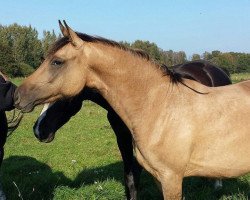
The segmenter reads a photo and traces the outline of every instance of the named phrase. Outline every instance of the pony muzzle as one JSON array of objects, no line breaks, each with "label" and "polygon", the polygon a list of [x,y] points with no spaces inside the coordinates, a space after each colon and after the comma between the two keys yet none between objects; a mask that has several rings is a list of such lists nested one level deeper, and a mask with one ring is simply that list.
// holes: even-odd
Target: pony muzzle
[{"label": "pony muzzle", "polygon": [[[15,92],[13,97],[14,103],[14,105],[15,107],[23,112],[31,112],[34,108],[34,102],[30,100],[29,96],[26,95],[25,92],[20,91],[20,90],[18,87]],[[25,97],[25,99],[23,98],[21,97]]]}]

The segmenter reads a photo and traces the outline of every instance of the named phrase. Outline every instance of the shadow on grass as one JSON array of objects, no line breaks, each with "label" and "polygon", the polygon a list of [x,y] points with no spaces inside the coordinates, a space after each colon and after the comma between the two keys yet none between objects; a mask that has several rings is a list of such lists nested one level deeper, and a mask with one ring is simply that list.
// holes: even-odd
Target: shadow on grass
[{"label": "shadow on grass", "polygon": [[54,188],[59,185],[69,185],[71,181],[67,178],[66,178],[62,172],[52,172],[50,166],[40,162],[34,158],[25,156],[12,156],[4,160],[1,169],[3,188],[8,199],[52,199],[53,195]]},{"label": "shadow on grass", "polygon": [[[24,156],[11,156],[3,161],[1,169],[1,178],[3,185],[3,189],[8,199],[23,199],[28,200],[53,199],[53,194],[56,187],[61,186],[67,186],[71,188],[79,188],[85,185],[89,185],[93,184],[97,181],[104,181],[108,179],[113,179],[122,183],[123,185],[123,166],[122,162],[118,162],[107,165],[103,167],[98,167],[96,168],[83,170],[76,178],[76,179],[72,181],[65,176],[62,172],[53,172],[50,166],[35,159],[35,158]],[[21,194],[21,197],[18,196]]]},{"label": "shadow on grass", "polygon": [[[4,190],[8,199],[21,199],[21,197],[17,197],[21,194],[22,198],[26,200],[32,199],[53,199],[53,194],[56,187],[61,186],[66,186],[72,188],[78,188],[93,184],[97,181],[105,181],[108,179],[112,179],[121,183],[124,184],[123,177],[123,166],[122,162],[117,162],[101,167],[83,170],[73,181],[64,176],[63,172],[53,172],[50,166],[39,161],[34,158],[25,156],[13,156],[4,160],[1,171]],[[204,178],[188,178],[184,180],[183,189],[186,200],[205,199],[203,200],[210,199],[208,200],[218,199],[223,196],[236,196],[239,194],[248,194],[250,190],[249,182],[243,180],[235,179],[223,180],[223,189],[219,192],[215,193],[213,189],[213,181],[208,181]],[[147,200],[162,199],[161,195],[152,177],[147,173],[143,172],[141,177],[140,192],[139,199]]]},{"label": "shadow on grass", "polygon": [[214,186],[215,180],[213,179],[209,179],[201,177],[188,177],[190,178],[185,178],[183,184],[183,192],[185,196],[185,200],[213,200],[222,199],[248,199],[247,195],[250,191],[250,187],[249,183],[245,180],[245,181],[237,179],[224,179],[223,182],[223,186],[221,190],[215,191]]}]

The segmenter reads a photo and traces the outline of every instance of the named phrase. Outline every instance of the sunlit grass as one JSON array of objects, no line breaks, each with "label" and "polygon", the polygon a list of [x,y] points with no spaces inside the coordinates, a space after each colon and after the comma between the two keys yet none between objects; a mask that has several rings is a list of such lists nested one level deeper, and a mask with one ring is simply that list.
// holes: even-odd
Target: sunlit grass
[{"label": "sunlit grass", "polygon": [[21,77],[15,77],[17,78],[12,78],[11,80],[14,84],[18,85],[22,84],[20,83],[25,79]]},{"label": "sunlit grass", "polygon": [[250,78],[250,73],[236,73],[238,74],[233,74],[232,73],[231,78],[234,83],[246,80],[249,80]]}]

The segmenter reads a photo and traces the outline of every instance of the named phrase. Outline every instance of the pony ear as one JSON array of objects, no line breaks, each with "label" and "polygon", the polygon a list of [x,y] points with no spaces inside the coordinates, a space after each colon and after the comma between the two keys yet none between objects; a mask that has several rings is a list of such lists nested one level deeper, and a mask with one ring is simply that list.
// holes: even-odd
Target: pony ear
[{"label": "pony ear", "polygon": [[68,37],[69,35],[67,30],[63,25],[60,20],[58,20],[60,29],[64,37]]},{"label": "pony ear", "polygon": [[77,48],[78,48],[83,44],[83,40],[80,38],[78,36],[67,24],[65,20],[63,20],[65,26],[67,30],[68,36],[72,45]]}]

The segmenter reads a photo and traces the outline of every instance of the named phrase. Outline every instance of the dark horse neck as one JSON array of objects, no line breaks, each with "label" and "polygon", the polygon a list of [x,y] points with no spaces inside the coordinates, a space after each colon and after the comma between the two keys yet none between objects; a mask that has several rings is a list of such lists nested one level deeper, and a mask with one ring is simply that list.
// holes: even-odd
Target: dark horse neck
[{"label": "dark horse neck", "polygon": [[88,100],[92,101],[102,107],[108,111],[112,111],[114,112],[113,108],[110,105],[103,97],[102,95],[98,93],[99,92],[95,90],[90,88],[86,88],[80,93],[80,97],[82,101],[84,100]]},{"label": "dark horse neck", "polygon": [[220,68],[213,65],[210,62],[206,61],[199,60],[197,61],[193,61],[178,65],[174,66],[173,67],[173,71],[181,75],[181,77],[194,80],[203,84],[210,87],[216,87],[230,84],[232,83],[230,79],[228,74]]}]

